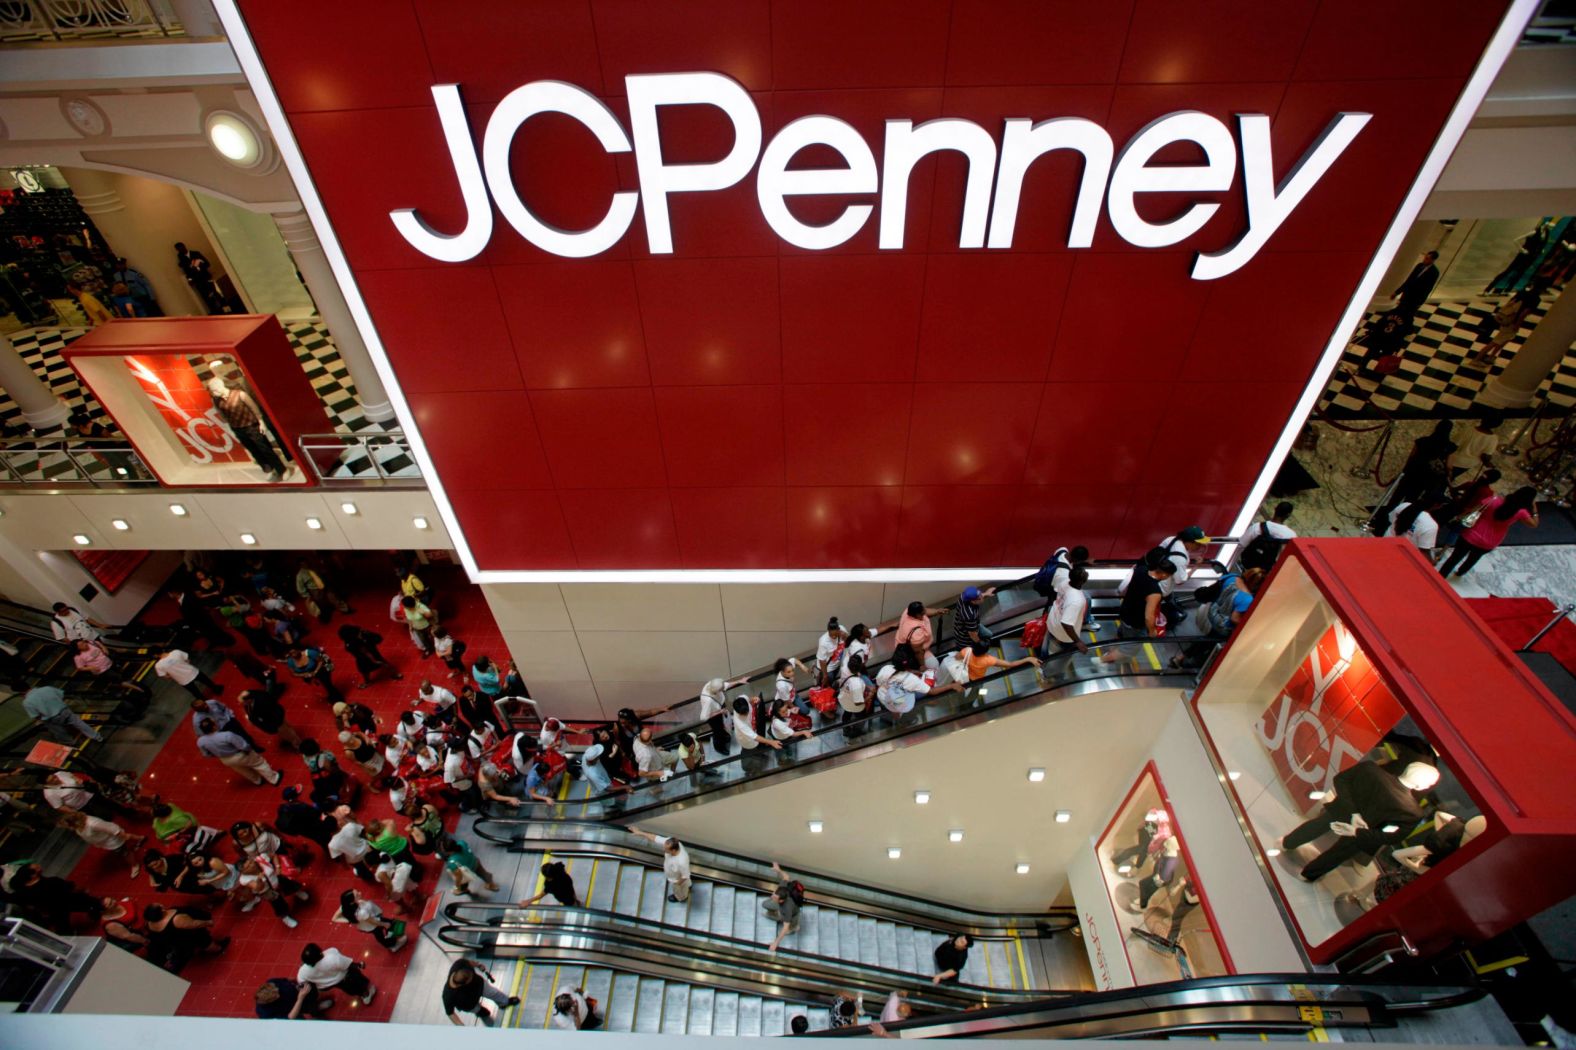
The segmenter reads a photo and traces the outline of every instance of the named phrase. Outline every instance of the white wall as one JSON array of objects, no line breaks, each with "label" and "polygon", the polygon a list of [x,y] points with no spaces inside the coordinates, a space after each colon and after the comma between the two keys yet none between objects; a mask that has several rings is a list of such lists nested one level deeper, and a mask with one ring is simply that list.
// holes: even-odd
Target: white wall
[{"label": "white wall", "polygon": [[[805,777],[770,784],[642,823],[646,826],[691,841],[874,884],[912,894],[990,910],[1044,910],[1064,894],[1068,864],[1102,828],[1131,781],[1129,771],[1147,758],[1177,694],[1174,690],[1136,689],[1099,693],[1044,705]],[[1025,773],[1033,766],[1047,769],[1045,781],[1030,784]],[[931,791],[931,801],[922,807],[912,800],[915,789]],[[949,843],[946,832],[957,827],[966,833],[962,843]],[[1053,818],[1057,809],[1071,810],[1072,820],[1060,825]],[[824,832],[810,835],[807,820],[823,820]],[[904,855],[896,861],[887,858],[888,846],[901,846]],[[1031,864],[1027,876],[1013,872],[1019,861]]]},{"label": "white wall", "polygon": [[1098,835],[1087,838],[1068,864],[1068,878],[1096,988],[1103,991],[1134,986],[1135,980],[1123,946],[1124,936],[1121,922],[1113,907],[1100,869],[1095,847]]},{"label": "white wall", "polygon": [[813,648],[828,618],[835,615],[846,625],[878,623],[893,618],[910,601],[939,602],[962,589],[956,582],[878,583],[725,585],[651,584],[488,584],[482,588],[513,657],[530,670],[532,691],[547,699],[549,713],[572,719],[610,719],[620,707],[646,708],[690,697],[711,677],[738,675]]}]

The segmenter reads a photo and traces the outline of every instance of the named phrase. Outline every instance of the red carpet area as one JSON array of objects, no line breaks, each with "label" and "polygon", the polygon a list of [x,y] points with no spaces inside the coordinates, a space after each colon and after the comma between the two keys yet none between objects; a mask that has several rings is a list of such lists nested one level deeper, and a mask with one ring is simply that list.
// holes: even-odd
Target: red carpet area
[{"label": "red carpet area", "polygon": [[[1471,609],[1486,622],[1511,649],[1518,649],[1546,625],[1554,615],[1556,607],[1550,600],[1541,598],[1468,598]],[[1563,618],[1560,623],[1534,646],[1534,651],[1549,653],[1569,671],[1576,675],[1576,625]]]},{"label": "red carpet area", "polygon": [[[193,983],[180,1006],[182,1015],[253,1017],[253,992],[269,977],[295,977],[302,946],[311,941],[361,960],[378,991],[372,1005],[362,1007],[341,992],[329,1017],[386,1021],[398,996],[410,947],[392,955],[368,934],[333,920],[341,892],[355,886],[395,918],[380,886],[360,882],[346,865],[327,858],[312,844],[313,861],[300,876],[313,898],[294,913],[301,925],[290,930],[262,903],[246,914],[230,903],[218,908],[215,934],[234,938],[227,952],[217,956],[198,956],[180,974]],[[355,612],[335,615],[328,625],[297,613],[311,627],[308,642],[329,652],[335,663],[334,680],[350,700],[368,704],[382,720],[380,731],[389,732],[402,709],[415,707],[416,689],[424,676],[441,685],[448,671],[437,657],[423,660],[402,625],[389,622],[388,606],[398,587],[386,557],[357,560],[352,577],[361,581],[348,599]],[[180,806],[209,826],[227,830],[233,821],[249,819],[272,824],[283,785],[307,783],[303,759],[249,726],[253,737],[267,747],[266,760],[283,775],[281,787],[251,786],[228,768],[197,753],[189,717],[176,730],[144,776],[144,789]],[[466,663],[485,653],[501,664],[509,657],[479,589],[466,583],[458,568],[429,566],[417,572],[437,594],[436,605],[450,634],[467,642]],[[330,705],[317,685],[297,681],[282,665],[277,669],[290,724],[338,756],[342,769],[365,780],[365,774],[342,754]],[[154,892],[145,874],[133,882],[120,862],[99,850],[91,850],[71,875],[80,886],[106,896],[129,897],[139,911],[146,902],[198,903],[200,898]],[[383,635],[382,653],[405,677],[391,681],[383,671],[368,689],[357,689],[355,664],[334,632],[348,621]],[[213,676],[225,689],[220,699],[239,714],[238,693],[254,686],[227,660]],[[395,815],[386,795],[364,785],[356,818],[362,823]],[[424,857],[420,894],[429,900],[449,883],[438,860]],[[226,838],[218,850],[228,861],[237,854]],[[412,915],[408,933],[417,938],[419,917]],[[148,834],[148,828],[128,820],[127,829]],[[459,813],[451,808],[447,815],[451,830]],[[247,644],[237,635],[237,650]]]}]

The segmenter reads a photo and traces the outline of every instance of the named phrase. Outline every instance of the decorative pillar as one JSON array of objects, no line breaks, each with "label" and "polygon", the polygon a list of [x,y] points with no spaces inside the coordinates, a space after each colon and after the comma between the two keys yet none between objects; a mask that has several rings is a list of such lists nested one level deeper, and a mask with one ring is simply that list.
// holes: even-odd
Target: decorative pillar
[{"label": "decorative pillar", "polygon": [[199,38],[224,37],[223,27],[209,0],[170,0],[170,7],[183,26],[186,36]]},{"label": "decorative pillar", "polygon": [[52,392],[24,360],[8,339],[4,348],[0,350],[0,386],[18,406],[25,421],[36,431],[44,432],[56,430],[66,423],[71,411],[68,405]]},{"label": "decorative pillar", "polygon": [[116,174],[93,169],[72,167],[67,173],[67,180],[78,202],[105,238],[108,247],[146,277],[162,310],[169,316],[204,315],[206,311],[199,296],[182,274],[176,262],[172,242],[166,243],[155,237],[154,224],[131,213],[119,193]]},{"label": "decorative pillar", "polygon": [[1508,409],[1523,408],[1531,405],[1542,382],[1561,363],[1576,340],[1576,284],[1568,284],[1501,373],[1487,384],[1476,399],[1478,404],[1488,407]]},{"label": "decorative pillar", "polygon": [[374,423],[394,419],[395,412],[341,291],[335,276],[307,215],[302,210],[285,214],[274,214],[273,218],[303,280],[316,303],[319,315],[327,327],[355,385],[366,418]]}]

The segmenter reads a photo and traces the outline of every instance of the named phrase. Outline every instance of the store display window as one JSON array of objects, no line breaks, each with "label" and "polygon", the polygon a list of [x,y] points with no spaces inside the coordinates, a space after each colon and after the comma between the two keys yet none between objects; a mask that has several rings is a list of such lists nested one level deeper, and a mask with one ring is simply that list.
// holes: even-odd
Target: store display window
[{"label": "store display window", "polygon": [[1306,945],[1316,949],[1470,843],[1488,826],[1481,808],[1298,560],[1287,558],[1262,593],[1254,611],[1196,699],[1198,711],[1256,843]]},{"label": "store display window", "polygon": [[1113,909],[1124,930],[1123,945],[1137,984],[1150,984],[1231,973],[1202,889],[1196,882],[1182,833],[1152,762],[1139,777],[1095,849]]}]

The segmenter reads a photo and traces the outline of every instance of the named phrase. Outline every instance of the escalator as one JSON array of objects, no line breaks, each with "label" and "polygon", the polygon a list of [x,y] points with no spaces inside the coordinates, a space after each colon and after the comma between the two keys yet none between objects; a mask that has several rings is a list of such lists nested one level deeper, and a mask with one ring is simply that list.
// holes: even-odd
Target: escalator
[{"label": "escalator", "polygon": [[[1321,1038],[1330,1028],[1387,1029],[1423,1013],[1467,1010],[1484,994],[1477,988],[1408,985],[1394,980],[1329,974],[1233,975],[1095,993],[1071,914],[1013,915],[970,911],[806,872],[793,872],[809,889],[800,933],[774,955],[764,951],[773,931],[759,904],[776,879],[765,864],[720,851],[692,850],[694,885],[689,902],[669,902],[656,848],[602,825],[533,824],[518,848],[569,864],[585,906],[525,908],[473,901],[448,905],[436,935],[444,944],[492,958],[494,973],[523,1003],[505,1014],[505,1025],[532,1028],[550,1025],[551,1002],[559,991],[580,986],[599,1001],[609,1030],[696,1035],[776,1035],[786,1033],[792,1017],[804,1015],[814,1035],[868,1034],[864,1027],[829,1031],[829,1000],[840,991],[862,995],[866,1018],[876,1016],[890,991],[905,989],[913,1017],[886,1027],[900,1038],[976,1037],[1130,1038],[1204,1033]],[[932,946],[956,931],[977,937],[958,987],[938,987],[927,982]],[[1473,1028],[1494,1027],[1475,1015],[1470,1023],[1449,1021],[1461,1042]]]},{"label": "escalator", "polygon": [[[1173,660],[1186,657],[1199,640],[1168,638],[1115,639],[1115,625],[1107,619],[1085,635],[1091,652],[1054,656],[1042,666],[1000,670],[970,684],[966,690],[924,699],[897,725],[872,712],[851,723],[816,716],[812,739],[798,740],[778,753],[762,748],[721,757],[707,744],[706,763],[697,771],[678,769],[668,782],[642,781],[629,793],[592,794],[587,782],[570,784],[568,794],[557,803],[529,802],[478,820],[478,835],[505,845],[515,840],[510,827],[555,816],[625,823],[743,791],[780,777],[795,777],[854,761],[997,717],[1010,710],[1121,688],[1184,688],[1194,685],[1196,671],[1173,667]],[[1019,641],[1024,623],[1040,614],[1045,600],[1025,587],[1002,592],[998,616],[986,623],[995,635],[995,655],[1011,662],[1026,655]],[[692,732],[703,741],[710,741],[704,722],[682,722],[656,736],[657,746],[673,746],[681,733]],[[771,694],[770,677],[731,689],[727,696]],[[866,664],[871,676],[889,659],[890,641],[879,661]],[[673,706],[681,715],[691,701]],[[935,650],[943,653],[950,647],[942,642]]]},{"label": "escalator", "polygon": [[[810,872],[793,871],[808,887],[799,932],[788,937],[774,955],[765,950],[777,928],[761,907],[778,880],[769,865],[722,851],[691,849],[693,888],[688,902],[668,902],[661,850],[648,842],[596,823],[556,822],[530,825],[517,849],[567,864],[584,906],[519,908],[506,904],[467,902],[449,904],[436,934],[441,943],[496,959],[514,958],[522,1005],[510,1023],[539,1026],[553,987],[582,986],[602,1000],[611,1027],[627,1030],[723,1034],[781,1033],[791,1012],[824,1013],[831,990],[848,990],[878,1002],[895,988],[910,988],[913,1008],[935,1016],[987,1003],[1031,1003],[1088,986],[1090,977],[1081,943],[1063,933],[1076,923],[1071,913],[1005,914],[962,909]],[[929,985],[934,947],[960,932],[976,938],[957,986]]]}]

